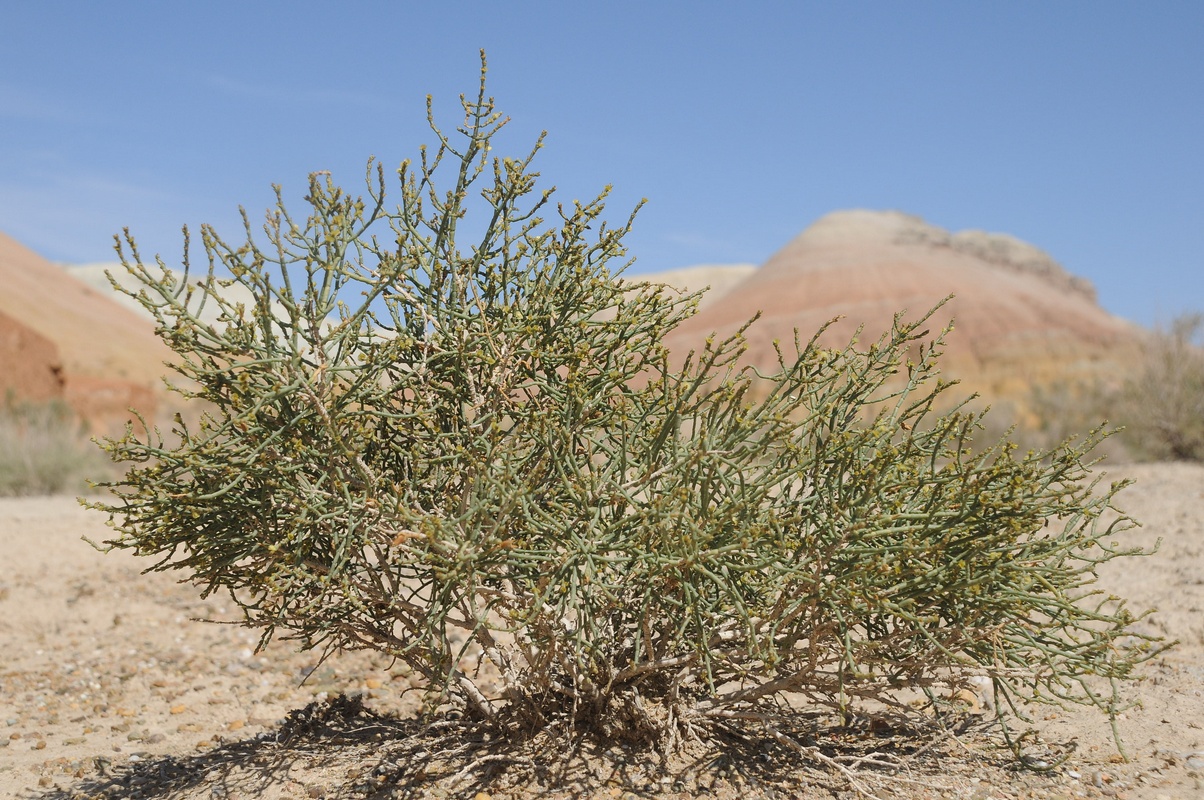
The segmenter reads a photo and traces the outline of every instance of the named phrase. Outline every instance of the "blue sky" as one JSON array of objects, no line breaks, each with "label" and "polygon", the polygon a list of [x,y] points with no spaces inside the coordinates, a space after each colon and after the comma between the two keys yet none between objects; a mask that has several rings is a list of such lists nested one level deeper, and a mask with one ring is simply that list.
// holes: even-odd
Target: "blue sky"
[{"label": "blue sky", "polygon": [[639,272],[718,262],[761,262],[821,215],[842,208],[899,209],[947,228],[1005,231],[1044,248],[1071,270],[1094,281],[1107,310],[1150,325],[1204,305],[1204,3],[1192,2],[673,2],[223,2],[83,2],[0,0],[0,229],[53,261],[111,261],[111,236],[129,225],[145,252],[179,262],[181,225],[207,222],[236,239],[240,204],[257,218],[271,202],[274,182],[299,209],[309,171],[330,169],[340,183],[359,192],[369,154],[394,167],[426,141],[425,94],[434,94],[437,116],[451,128],[459,120],[457,94],[475,91],[480,47],[489,51],[490,92],[513,121],[496,147],[499,154],[525,154],[540,129],[550,133],[537,165],[562,200],[591,197],[607,182],[615,186],[607,217],[620,222],[642,196],[649,199],[628,242]]}]

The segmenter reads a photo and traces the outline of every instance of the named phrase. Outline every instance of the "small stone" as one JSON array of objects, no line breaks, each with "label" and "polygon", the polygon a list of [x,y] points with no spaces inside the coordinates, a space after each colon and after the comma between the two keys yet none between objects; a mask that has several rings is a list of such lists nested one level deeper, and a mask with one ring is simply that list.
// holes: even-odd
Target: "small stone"
[{"label": "small stone", "polygon": [[968,688],[962,688],[957,691],[951,696],[950,700],[956,704],[961,706],[969,713],[975,715],[983,713],[983,703],[978,693]]},{"label": "small stone", "polygon": [[227,730],[233,731],[238,730],[244,727],[245,723],[243,720],[236,720],[229,722],[226,726]]},{"label": "small stone", "polygon": [[483,792],[479,792],[474,796],[473,800],[492,800],[491,796],[487,793]]},{"label": "small stone", "polygon": [[370,678],[365,681],[365,685],[368,689],[373,690],[379,689],[382,685],[382,681],[374,678]]},{"label": "small stone", "polygon": [[47,787],[51,785],[53,781],[49,776],[43,776],[39,778],[38,785],[42,787]]},{"label": "small stone", "polygon": [[170,708],[170,713],[173,715],[177,715],[185,712],[187,709],[186,705],[178,704]]},{"label": "small stone", "polygon": [[44,740],[38,740],[30,749],[37,750],[44,750],[47,746],[47,742]]},{"label": "small stone", "polygon": [[119,708],[115,711],[117,715],[123,717],[132,717],[137,715],[136,711],[126,708]]}]

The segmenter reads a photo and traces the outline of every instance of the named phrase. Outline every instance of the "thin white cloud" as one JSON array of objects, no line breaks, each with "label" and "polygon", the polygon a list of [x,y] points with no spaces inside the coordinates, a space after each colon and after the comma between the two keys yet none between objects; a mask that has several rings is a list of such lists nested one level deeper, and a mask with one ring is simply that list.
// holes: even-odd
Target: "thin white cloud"
[{"label": "thin white cloud", "polygon": [[179,198],[157,187],[132,182],[100,173],[91,173],[77,169],[49,170],[42,169],[22,175],[19,179],[0,179],[0,230],[52,259],[75,260],[93,260],[108,253],[112,235],[121,230],[120,217],[114,217],[113,210],[125,207],[148,206],[161,208],[173,206]]},{"label": "thin white cloud", "polygon": [[176,199],[178,195],[158,187],[129,181],[111,175],[72,168],[68,170],[41,169],[29,172],[18,181],[11,180],[0,180],[0,198],[26,197],[49,202],[55,202],[67,197],[79,198],[80,202],[102,199],[109,201],[128,199],[152,200],[160,202]]},{"label": "thin white cloud", "polygon": [[732,252],[732,244],[728,241],[697,232],[669,232],[660,237],[666,242],[678,246],[687,248],[707,254],[708,258],[726,259]]},{"label": "thin white cloud", "polygon": [[42,93],[0,82],[0,119],[51,122],[78,122],[82,121],[77,111],[65,104],[56,102]]},{"label": "thin white cloud", "polygon": [[370,108],[387,108],[388,104],[384,98],[373,94],[337,89],[310,89],[298,90],[278,84],[255,83],[216,74],[208,74],[201,77],[202,83],[222,93],[250,99],[276,103],[326,105],[332,104],[360,106]]}]

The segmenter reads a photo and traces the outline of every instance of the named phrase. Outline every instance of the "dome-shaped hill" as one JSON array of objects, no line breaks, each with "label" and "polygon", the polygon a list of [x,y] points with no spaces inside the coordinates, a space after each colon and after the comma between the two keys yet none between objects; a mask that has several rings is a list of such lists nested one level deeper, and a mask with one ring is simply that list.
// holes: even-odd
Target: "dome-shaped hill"
[{"label": "dome-shaped hill", "polygon": [[643,282],[662,283],[686,294],[706,290],[700,299],[699,308],[705,307],[717,301],[753,274],[757,268],[756,264],[739,264],[703,264],[655,273],[638,275],[623,275],[624,279],[633,282]]},{"label": "dome-shaped hill", "polygon": [[834,212],[820,219],[756,270],[675,331],[667,344],[679,352],[698,346],[710,333],[729,334],[759,311],[763,317],[750,329],[747,362],[769,370],[775,362],[772,340],[791,341],[797,328],[805,340],[831,318],[843,316],[827,333],[825,341],[834,347],[848,342],[863,325],[862,343],[870,341],[888,329],[895,313],[903,310],[917,318],[951,293],[955,297],[935,314],[933,335],[952,318],[956,328],[947,338],[942,370],[989,399],[1022,399],[1034,385],[1057,380],[1107,378],[1135,359],[1141,329],[1100,309],[1090,283],[1067,272],[1043,251],[1009,236],[972,231],[952,233],[900,212],[855,211]]},{"label": "dome-shaped hill", "polygon": [[[61,398],[98,429],[113,430],[129,417],[127,409],[133,407],[150,416],[154,413],[161,375],[168,372],[163,363],[172,353],[154,334],[154,323],[70,276],[67,272],[0,232],[0,314],[7,316],[7,328],[31,331],[39,346],[0,348],[2,369],[31,376],[10,386],[15,400],[43,400],[53,395]],[[48,361],[57,361],[60,390],[51,392],[42,374]]]}]

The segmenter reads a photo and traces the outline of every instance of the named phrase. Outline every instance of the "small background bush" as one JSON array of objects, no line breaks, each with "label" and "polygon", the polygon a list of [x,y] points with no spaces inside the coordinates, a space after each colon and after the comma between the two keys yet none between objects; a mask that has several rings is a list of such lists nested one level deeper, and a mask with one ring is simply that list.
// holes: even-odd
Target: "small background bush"
[{"label": "small background bush", "polygon": [[65,493],[77,493],[86,489],[86,480],[111,475],[113,470],[105,458],[91,444],[83,424],[65,404],[55,402],[36,404],[16,402],[10,399],[0,407],[0,496],[14,496]]},{"label": "small background bush", "polygon": [[[1119,433],[1103,443],[1098,453],[1113,462],[1177,460],[1204,461],[1204,313],[1183,313],[1168,326],[1148,333],[1143,344],[1141,360],[1128,372],[1108,381],[1057,383],[1035,387],[1026,405],[1027,412],[1012,435],[1025,448],[1045,449],[1106,419],[1119,428]],[[1020,417],[1005,405],[996,408],[988,427],[993,434],[1004,435],[1010,421]]]},{"label": "small background bush", "polygon": [[1137,373],[1128,378],[1116,399],[1117,419],[1125,425],[1125,440],[1139,457],[1152,460],[1166,459],[1204,461],[1204,314],[1190,312],[1175,319],[1169,328],[1159,330],[1146,341],[1143,361]]}]

